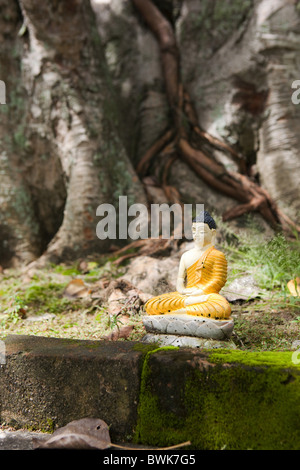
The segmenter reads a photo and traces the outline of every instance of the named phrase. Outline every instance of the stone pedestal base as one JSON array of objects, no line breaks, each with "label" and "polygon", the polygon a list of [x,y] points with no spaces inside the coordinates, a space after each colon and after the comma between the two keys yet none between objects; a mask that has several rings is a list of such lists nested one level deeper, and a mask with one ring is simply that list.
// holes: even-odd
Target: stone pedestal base
[{"label": "stone pedestal base", "polygon": [[208,318],[195,316],[184,314],[169,314],[167,315],[147,315],[143,317],[143,323],[147,332],[142,341],[148,343],[157,343],[161,346],[174,346],[212,349],[213,348],[227,348],[236,349],[233,342],[228,341],[232,334],[234,323],[232,319],[226,320],[216,320]]},{"label": "stone pedestal base", "polygon": [[186,336],[218,340],[224,340],[229,339],[232,333],[234,324],[233,319],[225,320],[216,320],[208,318],[183,314],[169,314],[167,315],[147,315],[143,317],[143,323],[147,332],[152,333]]},{"label": "stone pedestal base", "polygon": [[178,335],[156,334],[148,333],[143,337],[142,342],[147,343],[156,343],[160,346],[169,346],[198,348],[213,349],[217,348],[228,349],[236,349],[235,344],[231,341],[221,341],[210,339],[188,336]]}]

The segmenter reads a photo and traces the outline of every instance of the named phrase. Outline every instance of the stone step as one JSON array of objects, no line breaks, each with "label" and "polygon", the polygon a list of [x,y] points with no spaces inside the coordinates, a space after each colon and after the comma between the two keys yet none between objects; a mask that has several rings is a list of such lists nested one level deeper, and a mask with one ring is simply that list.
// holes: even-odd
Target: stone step
[{"label": "stone step", "polygon": [[254,352],[234,350],[162,347],[127,341],[88,341],[14,335],[5,338],[5,348],[0,369],[0,419],[2,425],[33,430],[52,431],[72,421],[86,417],[103,419],[110,427],[111,442],[136,442],[140,444],[161,447],[191,440],[191,449],[300,449],[300,368],[297,351]]}]

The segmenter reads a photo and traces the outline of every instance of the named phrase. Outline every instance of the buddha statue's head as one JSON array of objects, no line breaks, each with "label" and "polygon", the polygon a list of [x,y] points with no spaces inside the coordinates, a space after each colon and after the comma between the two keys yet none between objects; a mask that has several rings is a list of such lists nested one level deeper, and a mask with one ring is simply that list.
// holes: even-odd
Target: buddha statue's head
[{"label": "buddha statue's head", "polygon": [[194,241],[196,246],[200,248],[210,245],[215,243],[216,231],[216,224],[214,220],[211,216],[207,211],[204,211],[197,215],[197,216],[192,222],[192,232]]}]

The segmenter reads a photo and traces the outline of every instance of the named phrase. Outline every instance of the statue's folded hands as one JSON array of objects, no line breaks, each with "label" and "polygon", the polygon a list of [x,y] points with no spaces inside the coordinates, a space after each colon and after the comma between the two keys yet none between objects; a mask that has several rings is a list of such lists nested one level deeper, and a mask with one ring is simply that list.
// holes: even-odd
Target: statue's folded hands
[{"label": "statue's folded hands", "polygon": [[209,296],[210,295],[192,295],[194,296],[190,296],[185,299],[184,304],[185,306],[192,305],[199,303],[205,302],[208,300]]},{"label": "statue's folded hands", "polygon": [[197,288],[198,287],[194,287],[190,288],[183,289],[183,291],[181,292],[177,291],[183,295],[191,296],[198,295],[202,295],[204,294],[203,289]]}]

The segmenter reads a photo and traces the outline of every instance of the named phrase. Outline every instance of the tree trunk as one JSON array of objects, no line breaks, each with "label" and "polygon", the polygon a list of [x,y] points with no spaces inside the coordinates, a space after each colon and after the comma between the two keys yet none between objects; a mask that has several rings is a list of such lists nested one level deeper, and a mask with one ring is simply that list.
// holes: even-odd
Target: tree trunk
[{"label": "tree trunk", "polygon": [[[300,106],[292,103],[291,97],[293,92],[291,84],[300,77],[299,47],[300,15],[299,2],[282,0],[272,2],[268,0],[247,0],[241,1],[222,0],[208,1],[187,0],[183,2],[179,19],[176,24],[176,35],[181,56],[181,68],[183,78],[197,112],[201,127],[210,134],[230,144],[237,152],[245,157],[246,175],[266,190],[277,206],[282,220],[282,211],[299,225],[300,221],[299,202],[300,198],[299,179],[300,174],[299,159],[299,129]],[[238,166],[233,158],[218,150],[214,155],[230,169],[239,170]],[[208,201],[218,202],[218,198],[211,192],[209,187],[200,183],[200,189],[194,184],[189,186],[198,195],[209,193]],[[170,184],[178,184],[178,189],[187,190],[175,173],[180,169],[181,181],[183,172],[177,163],[169,178]]]},{"label": "tree trunk", "polygon": [[[0,104],[0,204],[0,265],[29,262],[45,252],[44,259],[74,258],[86,253],[107,251],[108,243],[96,237],[96,207],[103,202],[118,205],[118,195],[128,195],[129,203],[146,201],[143,186],[132,167],[133,162],[154,202],[169,202],[175,199],[190,203],[204,203],[207,209],[230,216],[238,216],[246,211],[257,211],[273,225],[291,220],[284,217],[283,210],[299,223],[299,137],[298,126],[300,107],[291,102],[293,80],[299,79],[299,2],[282,0],[213,0],[153,1],[156,11],[152,31],[131,2],[120,0],[102,3],[91,0],[97,19],[97,31],[89,0],[53,0],[37,5],[31,0],[0,0],[0,79],[6,83],[7,105]],[[147,8],[151,1],[135,2]],[[231,211],[235,199],[239,202]]]},{"label": "tree trunk", "polygon": [[[268,193],[249,177],[240,173],[227,170],[223,164],[219,162],[196,141],[187,129],[187,123],[189,123],[191,130],[203,139],[206,146],[214,146],[216,141],[219,148],[228,149],[229,146],[211,137],[199,127],[199,123],[196,111],[192,104],[189,96],[181,82],[179,54],[173,29],[168,21],[151,0],[133,0],[134,4],[153,33],[157,38],[161,52],[161,59],[166,88],[166,92],[173,115],[173,124],[176,136],[174,144],[176,145],[179,154],[188,164],[205,182],[218,191],[237,200],[242,204],[231,209],[223,215],[225,221],[239,216],[247,212],[259,211],[266,221],[276,230],[280,224],[287,229],[289,225],[294,229],[300,230],[288,217],[282,215],[275,202],[271,198]],[[231,156],[235,156],[238,162],[241,161],[240,167],[242,171],[246,168],[242,159],[231,149]]]},{"label": "tree trunk", "polygon": [[126,195],[131,204],[135,201],[146,202],[143,188],[134,171],[118,134],[118,110],[95,25],[94,16],[88,0],[66,0],[59,2],[52,0],[37,6],[33,0],[19,0],[27,33],[23,34],[24,50],[22,57],[22,74],[20,78],[26,89],[26,98],[23,111],[22,140],[23,147],[20,151],[18,164],[31,195],[30,206],[35,215],[45,250],[44,259],[57,260],[71,258],[93,252],[105,252],[111,240],[101,241],[96,236],[96,208],[102,203],[110,203],[117,207],[119,196]]},{"label": "tree trunk", "polygon": [[[188,93],[184,90],[179,71],[180,66],[179,55],[174,32],[170,24],[152,0],[132,0],[153,33],[157,38],[160,47],[162,67],[166,86],[166,92],[170,107],[173,113],[173,125],[175,129],[176,137],[174,141],[179,156],[186,161],[196,174],[210,186],[220,192],[237,200],[242,204],[232,208],[222,215],[224,220],[229,220],[249,212],[258,211],[263,217],[275,230],[281,226],[285,230],[291,233],[295,230],[300,232],[300,227],[285,214],[277,205],[265,188],[261,188],[253,178],[251,174],[247,174],[246,159],[228,145],[200,128],[196,110]],[[246,96],[242,93],[247,108],[254,114],[263,110],[268,93],[257,91],[254,86],[246,83]],[[217,160],[213,154],[215,148],[228,152],[236,160],[240,172],[228,170],[222,162]],[[266,8],[263,1],[259,4],[265,16]],[[187,122],[191,128],[190,133],[187,128]],[[277,6],[280,10],[285,4]],[[145,164],[142,171],[147,171]],[[275,34],[275,43],[278,38]],[[221,9],[223,16],[225,11]],[[220,9],[218,15],[220,21]],[[293,39],[288,43],[294,43]],[[195,133],[199,139],[195,139]]]},{"label": "tree trunk", "polygon": [[10,264],[15,265],[19,262],[29,262],[36,258],[41,250],[40,237],[40,229],[33,206],[32,195],[20,169],[21,158],[20,149],[25,145],[23,133],[24,119],[24,90],[22,86],[22,76],[19,57],[22,52],[22,42],[18,36],[18,32],[22,25],[22,18],[20,10],[16,2],[11,2],[0,0],[0,77],[6,84],[6,104],[0,105],[0,196],[0,262],[4,267]]}]

